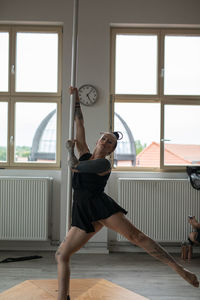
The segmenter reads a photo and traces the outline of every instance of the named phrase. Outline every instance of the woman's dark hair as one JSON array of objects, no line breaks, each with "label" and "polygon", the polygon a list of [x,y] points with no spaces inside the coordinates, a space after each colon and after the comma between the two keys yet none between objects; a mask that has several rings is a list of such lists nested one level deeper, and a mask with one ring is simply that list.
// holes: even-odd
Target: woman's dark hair
[{"label": "woman's dark hair", "polygon": [[117,140],[121,140],[123,138],[123,134],[119,131],[115,131],[111,133],[114,134],[117,139]]},{"label": "woman's dark hair", "polygon": [[110,133],[114,134],[117,140],[115,145],[114,146],[113,152],[116,148],[117,146],[117,141],[122,139],[123,138],[123,134],[119,131],[115,131]]}]

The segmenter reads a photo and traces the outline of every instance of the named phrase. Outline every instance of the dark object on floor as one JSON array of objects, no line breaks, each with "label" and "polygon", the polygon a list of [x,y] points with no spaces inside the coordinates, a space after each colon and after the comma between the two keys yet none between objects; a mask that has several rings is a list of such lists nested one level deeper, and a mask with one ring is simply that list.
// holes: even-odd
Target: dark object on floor
[{"label": "dark object on floor", "polygon": [[13,262],[22,261],[36,259],[42,258],[42,256],[34,255],[36,256],[17,257],[15,258],[7,258],[1,261],[0,262],[1,263],[6,263]]}]

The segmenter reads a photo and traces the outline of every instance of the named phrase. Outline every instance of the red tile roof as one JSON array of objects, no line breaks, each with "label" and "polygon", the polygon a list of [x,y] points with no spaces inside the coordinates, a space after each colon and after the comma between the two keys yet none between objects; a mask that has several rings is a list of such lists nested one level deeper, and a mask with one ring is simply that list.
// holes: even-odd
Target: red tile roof
[{"label": "red tile roof", "polygon": [[[172,144],[165,144],[164,159],[166,165],[188,165],[193,163],[198,164],[200,164],[200,145],[194,145]],[[157,142],[152,142],[149,146],[144,149],[137,155],[136,160],[136,166],[141,167],[159,167],[160,165],[160,144],[156,143]]]},{"label": "red tile roof", "polygon": [[165,148],[168,150],[178,154],[178,155],[186,160],[191,161],[189,162],[194,162],[199,161],[200,163],[200,145],[196,145],[180,144],[165,144]]}]

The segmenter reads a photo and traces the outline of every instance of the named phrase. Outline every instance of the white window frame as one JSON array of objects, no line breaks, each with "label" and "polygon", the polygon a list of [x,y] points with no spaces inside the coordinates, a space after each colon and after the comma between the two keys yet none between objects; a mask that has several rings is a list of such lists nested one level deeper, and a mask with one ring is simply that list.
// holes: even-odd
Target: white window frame
[{"label": "white window frame", "polygon": [[[181,172],[185,172],[187,166],[170,166],[164,165],[164,110],[165,104],[184,105],[200,105],[200,95],[195,96],[193,95],[177,95],[164,95],[164,78],[163,74],[164,66],[164,41],[165,35],[179,35],[200,36],[200,29],[180,29],[172,28],[174,29],[160,28],[126,28],[113,27],[111,30],[111,37],[110,76],[110,130],[114,130],[114,104],[118,102],[123,103],[160,103],[160,168],[134,167],[128,167],[118,166],[113,169],[119,171],[133,171],[164,172],[175,171]],[[157,78],[157,95],[145,95],[123,94],[115,94],[115,72],[116,36],[119,34],[145,34],[143,35],[153,34],[157,35],[158,39],[158,45]]]},{"label": "white window frame", "polygon": [[[62,88],[61,84],[62,74],[62,26],[35,26],[29,25],[17,26],[19,25],[1,26],[0,24],[0,32],[9,32],[9,75],[8,92],[0,92],[0,102],[8,102],[8,136],[7,151],[8,157],[7,162],[0,162],[0,168],[31,169],[60,169],[61,165],[61,106]],[[58,34],[58,88],[56,93],[26,92],[15,92],[15,74],[12,73],[12,69],[16,64],[15,58],[16,48],[16,36],[17,32],[31,32],[44,33],[49,32]],[[56,137],[57,135],[56,156],[56,163],[32,163],[30,162],[26,163],[18,162],[18,163],[14,161],[14,155],[15,127],[15,102],[24,102],[28,103],[32,102],[37,103],[57,103],[57,130]]]}]

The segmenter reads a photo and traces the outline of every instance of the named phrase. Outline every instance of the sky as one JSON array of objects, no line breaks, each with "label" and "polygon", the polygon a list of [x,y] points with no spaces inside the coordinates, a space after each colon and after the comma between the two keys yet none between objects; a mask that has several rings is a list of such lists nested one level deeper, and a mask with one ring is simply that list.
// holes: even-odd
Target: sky
[{"label": "sky", "polygon": [[[131,35],[127,34],[123,35],[119,34],[116,38],[116,87],[115,92],[118,94],[148,94],[155,95],[157,91],[157,70],[158,48],[157,46],[158,40],[156,35]],[[165,36],[164,55],[164,94],[169,95],[200,95],[200,36],[184,36],[180,37],[174,36]]]}]

